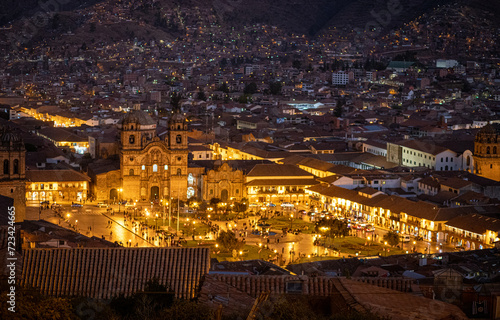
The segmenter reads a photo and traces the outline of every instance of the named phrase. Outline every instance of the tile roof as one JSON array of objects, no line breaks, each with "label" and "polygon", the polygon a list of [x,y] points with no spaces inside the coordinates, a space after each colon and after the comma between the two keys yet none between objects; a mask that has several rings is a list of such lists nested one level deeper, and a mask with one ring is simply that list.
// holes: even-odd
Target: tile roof
[{"label": "tile roof", "polygon": [[311,174],[295,166],[291,165],[267,164],[257,164],[247,175],[247,177],[259,177],[274,176],[291,177],[314,178],[314,175]]},{"label": "tile roof", "polygon": [[468,186],[472,184],[473,184],[473,182],[466,180],[465,180],[458,178],[450,178],[443,181],[442,180],[441,185],[446,187],[450,187],[456,189],[460,189]]},{"label": "tile roof", "polygon": [[233,275],[208,275],[205,279],[199,297],[199,302],[214,307],[222,304],[223,308],[242,309],[246,305],[251,305],[256,297],[262,292],[268,291],[272,297],[287,293],[287,283],[301,283],[299,291],[294,293],[308,296],[323,297],[335,297],[337,308],[350,308],[362,313],[369,310],[377,315],[394,319],[405,319],[412,315],[419,319],[468,319],[458,307],[443,302],[420,297],[407,293],[376,286],[359,281],[333,277],[281,276]]},{"label": "tile roof", "polygon": [[446,225],[452,227],[472,232],[478,234],[484,234],[488,230],[496,232],[500,232],[500,219],[485,216],[477,214],[471,214],[469,215],[464,215],[456,217],[446,222]]},{"label": "tile roof", "polygon": [[389,210],[393,213],[405,213],[411,216],[432,221],[446,221],[463,213],[459,208],[440,208],[434,204],[422,201],[412,201],[405,198],[394,195],[389,195],[381,194],[371,198],[360,195],[361,191],[352,190],[334,186],[325,187],[324,185],[317,185],[307,188],[309,191],[323,195],[328,197],[332,197],[344,199],[371,207],[376,206],[384,209]]},{"label": "tile roof", "polygon": [[208,248],[93,248],[76,248],[72,249],[28,249],[23,252],[23,271],[21,277],[21,284],[39,288],[42,294],[60,296],[71,296],[76,295],[99,299],[107,299],[122,294],[128,296],[143,289],[146,282],[154,277],[158,278],[160,283],[169,286],[178,298],[194,298],[196,289],[199,285],[202,277],[209,272],[210,257]]},{"label": "tile roof", "polygon": [[51,182],[58,181],[56,182],[71,181],[90,181],[90,178],[84,174],[78,172],[73,170],[26,170],[26,180],[33,182]]},{"label": "tile roof", "polygon": [[424,152],[429,154],[436,155],[450,149],[435,144],[421,141],[413,140],[405,140],[400,142],[399,141],[399,145],[408,148]]},{"label": "tile roof", "polygon": [[39,130],[39,134],[40,134],[46,137],[55,141],[62,142],[87,142],[88,138],[81,137],[74,134],[65,129],[59,128],[44,128]]},{"label": "tile roof", "polygon": [[120,170],[120,163],[119,159],[107,158],[109,159],[99,159],[88,165],[89,176],[90,175],[97,175],[117,170]]},{"label": "tile roof", "polygon": [[283,186],[310,186],[318,184],[319,182],[313,179],[258,179],[250,181],[245,185],[247,186],[278,186],[276,185]]},{"label": "tile roof", "polygon": [[360,282],[347,279],[342,279],[342,284],[346,291],[364,308],[378,315],[392,319],[420,319],[424,320],[447,319],[468,319],[466,315],[456,306],[438,300],[434,300],[377,286],[369,285]]}]

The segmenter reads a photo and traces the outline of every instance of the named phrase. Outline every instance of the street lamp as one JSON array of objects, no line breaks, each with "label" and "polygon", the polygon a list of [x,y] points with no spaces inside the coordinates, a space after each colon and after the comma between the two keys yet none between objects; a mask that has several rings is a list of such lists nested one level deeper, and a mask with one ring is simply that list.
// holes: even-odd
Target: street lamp
[{"label": "street lamp", "polygon": [[158,232],[157,228],[157,224],[158,214],[156,214],[155,223],[156,227],[155,225],[155,232],[157,233]]},{"label": "street lamp", "polygon": [[294,213],[290,214],[290,228],[292,231],[293,218],[293,214]]},{"label": "street lamp", "polygon": [[123,190],[124,189],[120,188],[118,189],[119,195],[119,201],[118,205],[119,203],[119,208],[118,213],[120,213],[121,198],[121,194]]}]

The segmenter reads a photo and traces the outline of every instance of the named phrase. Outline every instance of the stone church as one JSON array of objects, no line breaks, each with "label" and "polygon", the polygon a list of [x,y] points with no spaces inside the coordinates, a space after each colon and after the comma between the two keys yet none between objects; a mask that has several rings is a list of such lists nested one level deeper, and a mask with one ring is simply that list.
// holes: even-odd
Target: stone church
[{"label": "stone church", "polygon": [[119,123],[120,135],[120,142],[119,165],[107,165],[108,170],[101,170],[97,165],[92,168],[93,172],[89,172],[94,181],[93,192],[97,200],[108,200],[112,202],[121,200],[134,201],[158,201],[172,197],[187,201],[188,175],[188,140],[187,136],[188,130],[187,119],[178,111],[173,113],[168,122],[168,131],[164,134],[159,135],[157,131],[157,123],[146,113],[139,110],[133,110],[125,115]]},{"label": "stone church", "polygon": [[494,180],[500,181],[500,124],[488,124],[481,129],[476,135],[474,145],[474,161],[475,173],[480,176]]}]

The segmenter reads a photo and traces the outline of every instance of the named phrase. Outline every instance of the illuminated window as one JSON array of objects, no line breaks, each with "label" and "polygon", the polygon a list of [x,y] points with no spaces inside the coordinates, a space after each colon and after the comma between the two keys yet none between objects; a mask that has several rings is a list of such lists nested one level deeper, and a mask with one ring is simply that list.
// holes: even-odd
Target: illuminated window
[{"label": "illuminated window", "polygon": [[153,172],[157,172],[158,171],[158,167],[157,164],[154,164],[153,167]]},{"label": "illuminated window", "polygon": [[145,165],[142,165],[142,170],[145,170]]},{"label": "illuminated window", "polygon": [[168,165],[164,165],[164,170],[168,170]]}]

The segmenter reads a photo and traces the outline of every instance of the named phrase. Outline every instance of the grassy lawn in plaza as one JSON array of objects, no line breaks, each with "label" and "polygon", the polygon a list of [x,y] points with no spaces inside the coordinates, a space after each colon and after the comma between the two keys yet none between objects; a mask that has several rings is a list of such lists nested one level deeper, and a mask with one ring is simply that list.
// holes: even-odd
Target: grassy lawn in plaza
[{"label": "grassy lawn in plaza", "polygon": [[234,221],[238,219],[243,219],[247,217],[252,218],[250,217],[255,217],[255,214],[247,212],[248,213],[237,213],[233,212],[227,213],[220,213],[216,214],[212,212],[210,215],[210,219],[214,221]]},{"label": "grassy lawn in plaza", "polygon": [[363,238],[348,236],[348,237],[332,239],[322,239],[324,246],[318,246],[314,253],[318,253],[318,257],[313,256],[309,259],[301,257],[300,262],[322,260],[326,259],[325,254],[330,258],[343,257],[347,256],[356,257],[356,252],[359,257],[381,255],[381,256],[403,254],[407,252],[398,248],[367,240]]},{"label": "grassy lawn in plaza", "polygon": [[[198,221],[193,224],[193,220],[190,219],[190,221],[181,220],[179,224],[179,228],[180,234],[187,238],[187,237],[191,238],[194,232],[194,236],[203,236],[210,231],[210,227]],[[148,218],[147,223],[150,227],[157,226],[160,230],[164,227],[170,225],[167,218],[164,223],[162,218],[155,221],[155,219]],[[177,231],[177,219],[172,219],[170,227]],[[141,222],[145,222],[146,218],[139,218],[135,219]]]},{"label": "grassy lawn in plaza", "polygon": [[216,248],[216,241],[212,240],[188,240],[184,243],[182,243],[182,247],[210,247],[210,252],[211,258],[216,258],[220,261],[238,261],[243,260],[266,259],[266,261],[269,257],[274,258],[275,254],[272,250],[261,248],[257,246],[251,245],[244,245],[237,253],[237,258],[233,257],[232,252],[220,252],[220,248]]},{"label": "grassy lawn in plaza", "polygon": [[[274,258],[275,254],[272,250],[270,250],[251,245],[244,245],[241,250],[237,254],[237,258],[233,257],[231,252],[224,253],[222,252],[213,254],[215,247],[211,247],[211,257],[219,260],[220,261],[232,261],[249,260],[262,259],[268,260],[269,257]],[[260,254],[259,252],[260,249]]]},{"label": "grassy lawn in plaza", "polygon": [[280,230],[280,231],[284,228],[288,228],[297,229],[301,230],[302,233],[311,234],[316,232],[314,230],[315,226],[313,223],[307,222],[301,219],[293,219],[292,224],[288,216],[278,216],[280,217],[275,217],[265,220],[267,224],[269,224],[272,226],[270,228],[274,230]]},{"label": "grassy lawn in plaza", "polygon": [[[378,243],[371,243],[368,245],[366,239],[350,237],[338,238],[333,241],[329,239],[326,244],[332,246],[325,255],[325,248],[318,246],[317,255],[315,255],[316,251],[305,253],[297,251],[293,263],[302,263],[343,258],[355,257],[358,252],[358,258],[362,258],[368,256],[383,256],[390,255],[403,254],[407,251],[405,251]],[[188,240],[181,245],[184,247],[199,247],[206,246],[210,247],[210,253],[212,258],[216,258],[220,261],[234,261],[259,259],[268,260],[269,258],[274,259],[276,255],[272,250],[261,248],[255,245],[244,245],[238,253],[236,257],[233,257],[232,252],[220,252],[214,240]],[[388,252],[384,251],[384,247],[390,250]],[[298,257],[299,252],[302,257]],[[288,263],[289,259],[284,261]]]}]

